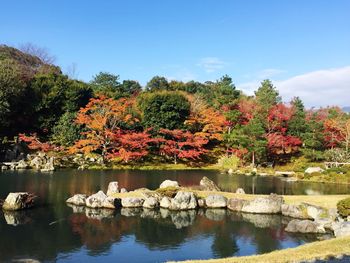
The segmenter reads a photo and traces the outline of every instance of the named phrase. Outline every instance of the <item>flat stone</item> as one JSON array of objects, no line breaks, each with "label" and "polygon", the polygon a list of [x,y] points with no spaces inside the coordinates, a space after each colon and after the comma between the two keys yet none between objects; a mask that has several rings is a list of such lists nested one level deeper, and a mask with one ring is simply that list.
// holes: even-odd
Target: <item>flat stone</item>
[{"label": "flat stone", "polygon": [[244,212],[251,213],[272,214],[276,214],[281,213],[281,207],[284,201],[282,197],[274,194],[272,194],[268,197],[260,197],[248,202],[244,203],[241,211]]},{"label": "flat stone", "polygon": [[223,208],[227,207],[227,198],[221,195],[210,195],[206,197],[205,200],[206,207],[211,208]]},{"label": "flat stone", "polygon": [[285,230],[285,231],[290,232],[309,233],[324,233],[326,232],[323,226],[320,225],[313,221],[309,220],[304,220],[292,219],[288,224]]},{"label": "flat stone", "polygon": [[143,198],[133,197],[126,197],[121,199],[121,203],[122,207],[131,208],[142,207],[145,200]]},{"label": "flat stone", "polygon": [[244,204],[248,202],[247,200],[235,198],[230,198],[227,203],[227,207],[229,210],[236,211],[241,211],[244,205]]}]

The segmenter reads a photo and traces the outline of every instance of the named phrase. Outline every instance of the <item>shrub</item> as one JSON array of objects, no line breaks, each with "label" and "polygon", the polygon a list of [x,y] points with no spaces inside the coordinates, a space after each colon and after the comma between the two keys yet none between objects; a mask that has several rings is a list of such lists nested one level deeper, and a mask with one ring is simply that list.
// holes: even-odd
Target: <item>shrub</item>
[{"label": "shrub", "polygon": [[218,161],[218,165],[224,169],[237,169],[240,163],[240,159],[236,156],[234,155],[230,155],[232,156],[222,156]]},{"label": "shrub", "polygon": [[347,198],[342,200],[337,203],[337,209],[339,214],[343,217],[345,217],[350,216],[350,198]]}]

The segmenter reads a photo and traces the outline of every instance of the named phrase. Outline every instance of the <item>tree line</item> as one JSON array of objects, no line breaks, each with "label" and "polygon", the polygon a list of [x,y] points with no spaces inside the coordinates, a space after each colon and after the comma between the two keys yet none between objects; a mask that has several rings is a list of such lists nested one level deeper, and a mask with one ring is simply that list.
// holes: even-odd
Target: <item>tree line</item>
[{"label": "tree line", "polygon": [[120,80],[118,75],[100,71],[89,83],[77,80],[62,73],[61,69],[55,65],[46,53],[38,52],[33,47],[21,50],[1,44],[0,49],[0,136],[3,148],[15,137],[28,144],[29,148],[46,151],[58,151],[73,154],[78,153],[102,155],[104,161],[113,161],[125,163],[145,161],[163,162],[210,163],[216,162],[219,156],[234,156],[247,164],[285,163],[294,157],[303,156],[312,161],[330,160],[335,161],[349,161],[350,125],[350,116],[337,107],[330,107],[318,109],[306,109],[298,96],[287,103],[283,102],[277,89],[270,80],[263,80],[253,96],[248,96],[236,88],[231,78],[226,75],[216,81],[196,82],[169,81],[162,76],[155,76],[143,87],[135,80]]}]

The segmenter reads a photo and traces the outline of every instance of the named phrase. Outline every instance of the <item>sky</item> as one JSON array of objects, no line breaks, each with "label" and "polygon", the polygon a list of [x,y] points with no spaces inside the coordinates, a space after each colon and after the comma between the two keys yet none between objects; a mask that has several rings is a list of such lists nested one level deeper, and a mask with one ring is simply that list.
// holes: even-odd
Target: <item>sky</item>
[{"label": "sky", "polygon": [[231,76],[237,88],[242,90],[247,94],[253,94],[263,79],[270,78],[281,93],[284,101],[288,101],[295,96],[300,96],[307,107],[333,105],[350,106],[350,0],[344,0],[168,0],[132,0],[116,1],[62,0],[58,1],[36,0],[30,1],[0,0],[0,43],[17,47],[25,43],[31,43],[48,49],[56,58],[56,63],[67,73],[75,64],[77,78],[88,82],[98,73],[102,71],[120,75],[120,79],[136,79],[143,85],[155,75],[164,76],[169,79],[205,81],[218,79],[225,74]]}]

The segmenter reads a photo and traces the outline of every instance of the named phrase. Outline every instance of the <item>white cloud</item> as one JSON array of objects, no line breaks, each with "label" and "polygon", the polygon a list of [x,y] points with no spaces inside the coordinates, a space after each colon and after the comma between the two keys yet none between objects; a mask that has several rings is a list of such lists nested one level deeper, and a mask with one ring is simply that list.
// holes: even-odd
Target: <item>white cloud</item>
[{"label": "white cloud", "polygon": [[333,105],[346,106],[350,105],[350,66],[345,67],[329,69],[315,71],[296,76],[283,81],[276,82],[276,86],[279,90],[284,99],[290,99],[295,96],[299,96],[304,102],[307,107],[331,106]]},{"label": "white cloud", "polygon": [[[350,66],[345,67],[320,70],[310,72],[292,77],[286,80],[272,81],[279,91],[284,101],[288,101],[295,96],[299,96],[304,102],[305,106],[310,107],[330,106],[334,105],[345,106],[350,106]],[[237,86],[249,95],[253,95],[255,90],[260,86],[260,80],[254,80],[250,82],[243,83]]]},{"label": "white cloud", "polygon": [[202,58],[198,64],[196,65],[204,69],[207,73],[211,73],[219,70],[224,68],[227,63],[223,61],[216,57],[204,57],[206,58]]}]

